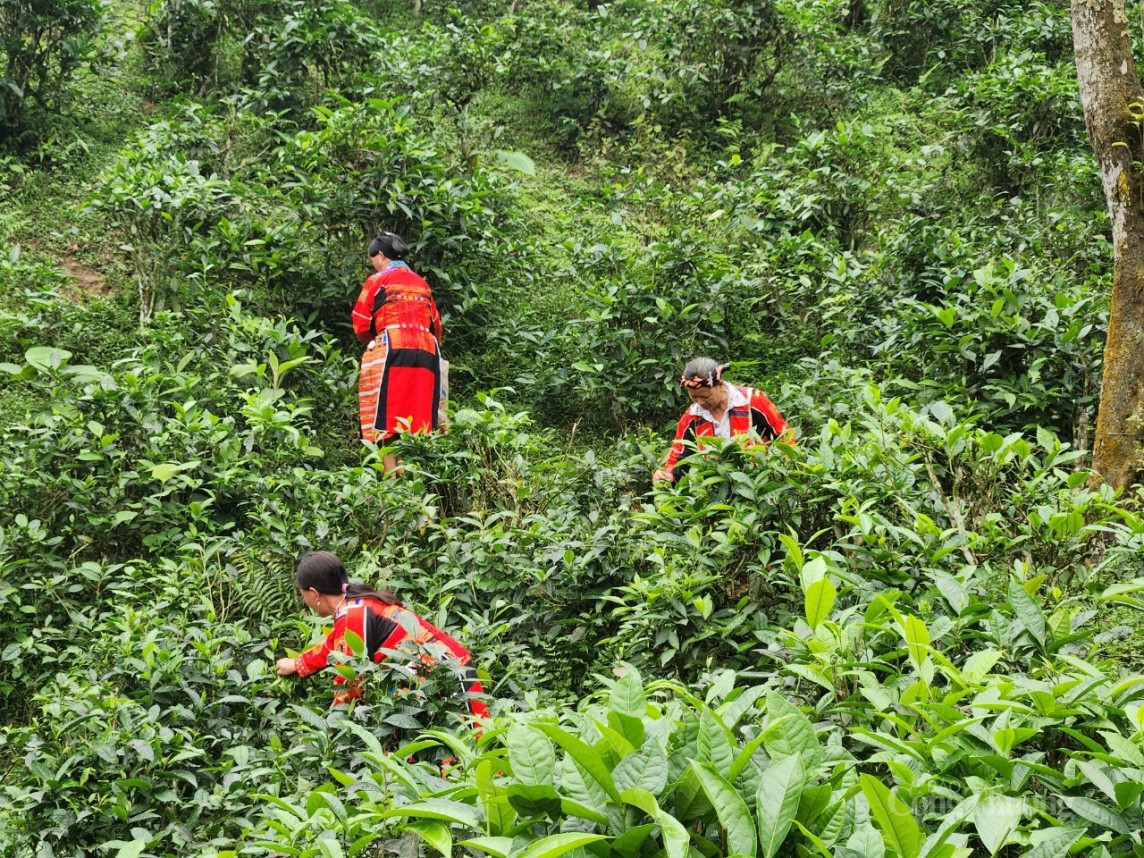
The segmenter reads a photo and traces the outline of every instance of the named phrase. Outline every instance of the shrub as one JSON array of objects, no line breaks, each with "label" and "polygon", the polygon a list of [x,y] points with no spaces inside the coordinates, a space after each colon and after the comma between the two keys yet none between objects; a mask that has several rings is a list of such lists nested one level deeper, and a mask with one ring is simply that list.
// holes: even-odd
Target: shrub
[{"label": "shrub", "polygon": [[102,22],[102,3],[97,0],[15,0],[0,7],[0,52],[5,64],[0,82],[0,142],[15,135],[24,127],[26,105],[31,99],[49,110],[59,105],[70,77],[87,59]]}]

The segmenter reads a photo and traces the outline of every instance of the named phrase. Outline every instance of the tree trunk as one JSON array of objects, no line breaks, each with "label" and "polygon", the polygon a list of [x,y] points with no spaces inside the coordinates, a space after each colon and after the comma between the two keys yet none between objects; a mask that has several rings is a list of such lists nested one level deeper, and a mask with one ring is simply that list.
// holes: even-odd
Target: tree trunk
[{"label": "tree trunk", "polygon": [[1114,252],[1114,276],[1100,402],[1094,443],[1093,468],[1096,476],[1121,489],[1139,480],[1144,470],[1144,177],[1138,164],[1144,160],[1144,94],[1131,55],[1125,0],[1073,0],[1071,13],[1076,64],[1087,129],[1098,164],[1111,220]]}]

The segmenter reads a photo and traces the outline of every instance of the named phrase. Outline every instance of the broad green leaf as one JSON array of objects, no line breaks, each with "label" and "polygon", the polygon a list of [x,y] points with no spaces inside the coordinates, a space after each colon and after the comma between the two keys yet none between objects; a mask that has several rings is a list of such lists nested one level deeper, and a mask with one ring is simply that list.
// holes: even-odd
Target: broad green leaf
[{"label": "broad green leaf", "polygon": [[632,787],[627,789],[620,795],[624,804],[638,808],[652,818],[656,818],[660,811],[656,797],[646,790],[640,787]]},{"label": "broad green leaf", "polygon": [[605,826],[609,825],[611,821],[608,817],[599,811],[589,806],[580,803],[568,798],[561,798],[559,804],[560,809],[565,816],[570,816],[587,820]]},{"label": "broad green leaf", "polygon": [[1000,651],[993,649],[987,649],[976,652],[966,660],[961,670],[963,678],[972,683],[980,683],[1002,656]]},{"label": "broad green leaf", "polygon": [[829,618],[835,602],[837,592],[828,575],[812,583],[805,594],[805,611],[808,624],[812,629],[816,629],[822,622]]},{"label": "broad green leaf", "polygon": [[634,748],[640,748],[643,744],[646,734],[644,723],[642,719],[610,710],[607,715],[608,722],[611,727],[626,738]]},{"label": "broad green leaf", "polygon": [[1103,768],[1092,762],[1073,758],[1076,765],[1084,774],[1089,781],[1113,801],[1117,801],[1115,785]]},{"label": "broad green leaf", "polygon": [[1144,795],[1144,783],[1136,781],[1129,782],[1127,781],[1115,785],[1114,791],[1115,795],[1115,800],[1119,808],[1125,810],[1134,806],[1138,806],[1142,795]]},{"label": "broad green leaf", "polygon": [[933,575],[935,585],[942,596],[953,610],[956,615],[963,613],[969,605],[970,600],[964,585],[947,572],[937,571]]},{"label": "broad green leaf", "polygon": [[870,806],[871,814],[889,844],[901,858],[917,858],[923,843],[922,835],[914,818],[907,807],[883,784],[879,780],[868,774],[861,774],[860,779],[862,792]]},{"label": "broad green leaf", "polygon": [[151,468],[151,477],[164,484],[179,473],[181,469],[179,464],[172,463],[161,463]]},{"label": "broad green leaf", "polygon": [[794,754],[802,755],[805,768],[809,768],[821,760],[822,752],[813,725],[800,709],[778,694],[772,693],[767,695],[767,716],[769,721],[784,719],[782,727],[772,732],[767,731],[764,741],[764,746],[769,756],[776,761]]},{"label": "broad green leaf", "polygon": [[405,817],[440,820],[457,824],[477,830],[483,829],[481,818],[477,811],[469,805],[447,799],[429,798],[382,812],[381,817]]},{"label": "broad green leaf", "polygon": [[852,850],[865,858],[882,858],[885,854],[885,841],[875,826],[869,821],[868,814],[864,814],[863,821],[856,826],[846,843],[846,847]]},{"label": "broad green leaf", "polygon": [[148,840],[140,838],[130,842],[118,841],[112,841],[102,844],[102,848],[110,848],[114,846],[119,846],[118,850],[115,854],[115,858],[138,858],[141,854],[148,844]]},{"label": "broad green leaf", "polygon": [[675,816],[682,822],[689,823],[709,813],[712,807],[696,773],[694,762],[684,770],[670,796],[674,800]]},{"label": "broad green leaf", "polygon": [[498,858],[507,858],[512,849],[514,839],[510,837],[479,837],[457,842],[457,846],[475,849]]},{"label": "broad green leaf", "polygon": [[478,794],[488,825],[488,831],[493,834],[501,834],[513,824],[516,814],[509,801],[505,789],[496,783],[496,771],[493,761],[489,759],[483,759],[477,764],[475,777]]},{"label": "broad green leaf", "polygon": [[767,740],[771,732],[783,729],[783,725],[793,718],[789,714],[768,721],[767,726],[753,739],[741,748],[732,764],[729,774],[728,779],[734,782],[750,762],[758,748]]},{"label": "broad green leaf", "polygon": [[632,666],[624,665],[626,672],[613,684],[609,698],[609,704],[612,711],[639,719],[643,718],[646,708],[646,698],[640,675]]},{"label": "broad green leaf", "polygon": [[538,730],[528,726],[514,726],[509,729],[506,739],[513,776],[522,784],[530,784],[554,786],[554,778],[556,762],[555,752],[547,736]]},{"label": "broad green leaf", "polygon": [[798,810],[800,796],[808,780],[799,755],[791,755],[771,766],[761,776],[756,796],[757,824],[763,858],[772,858],[776,855],[786,836]]},{"label": "broad green leaf", "polygon": [[535,164],[530,157],[523,153],[518,151],[496,150],[495,155],[499,161],[507,167],[530,176],[536,176]]},{"label": "broad green leaf", "polygon": [[590,775],[575,760],[567,751],[562,757],[560,765],[561,783],[561,794],[566,796],[586,805],[602,811],[609,805],[610,799],[608,792]]},{"label": "broad green leaf", "polygon": [[556,858],[569,852],[595,842],[605,839],[603,835],[579,833],[560,833],[541,838],[532,842],[522,850],[514,854],[511,858]]},{"label": "broad green leaf", "polygon": [[1024,801],[1019,798],[1001,795],[988,795],[979,802],[973,814],[973,823],[983,844],[991,855],[995,855],[1006,843],[1020,822],[1025,806]]},{"label": "broad green leaf", "polygon": [[656,823],[660,826],[663,843],[665,858],[688,858],[690,847],[690,839],[687,829],[673,815],[661,809],[655,817]]},{"label": "broad green leaf", "polygon": [[950,811],[946,814],[937,830],[927,838],[922,848],[919,858],[942,858],[945,853],[946,840],[960,828],[963,822],[971,816],[975,810],[982,797],[981,793],[974,793],[961,801]]},{"label": "broad green leaf", "polygon": [[[800,822],[796,820],[794,824],[802,834],[814,847],[822,858],[833,858],[833,854],[828,845],[828,844],[807,828]],[[809,850],[804,851],[800,849],[799,854],[804,856],[810,854]]]},{"label": "broad green leaf", "polygon": [[1031,849],[1024,852],[1023,858],[1065,858],[1069,855],[1071,847],[1087,832],[1087,825],[1056,828],[1056,833],[1048,837]]},{"label": "broad green leaf", "polygon": [[621,732],[616,730],[609,725],[596,720],[592,720],[594,725],[604,739],[612,748],[620,759],[635,751],[637,747]]},{"label": "broad green leaf", "polygon": [[48,346],[39,346],[26,350],[25,355],[26,362],[38,370],[44,372],[59,368],[72,357],[72,353],[66,350]]},{"label": "broad green leaf", "polygon": [[1039,642],[1045,642],[1047,628],[1044,614],[1041,608],[1025,589],[1020,582],[1015,579],[1010,579],[1007,593],[1009,604],[1023,627]]},{"label": "broad green leaf", "polygon": [[1144,768],[1144,751],[1129,739],[1118,733],[1101,729],[1100,735],[1104,737],[1107,744],[1113,755],[1117,756],[1139,768]]},{"label": "broad green leaf", "polygon": [[[365,643],[361,636],[351,630],[346,629],[344,636],[345,641],[349,648],[352,655],[359,658],[365,654]],[[415,729],[421,725],[417,724],[414,728]]]},{"label": "broad green leaf", "polygon": [[700,713],[696,760],[702,763],[710,763],[721,776],[728,777],[734,758],[732,740],[729,732],[710,709],[704,707]]},{"label": "broad green leaf", "polygon": [[762,685],[754,685],[744,690],[739,694],[716,708],[715,712],[728,728],[733,730],[744,715],[749,712],[761,696],[766,693],[766,687]]},{"label": "broad green leaf", "polygon": [[647,839],[658,827],[654,824],[645,824],[631,827],[619,837],[615,838],[610,845],[613,852],[624,858],[637,858],[642,846]]},{"label": "broad green leaf", "polygon": [[449,827],[442,822],[430,820],[415,820],[406,824],[405,828],[415,833],[445,858],[452,858],[453,839]]},{"label": "broad green leaf", "polygon": [[622,759],[612,773],[616,787],[620,791],[633,787],[640,787],[647,790],[654,795],[660,794],[667,785],[669,770],[668,758],[657,742],[651,741],[637,752]]},{"label": "broad green leaf", "polygon": [[796,812],[796,820],[806,823],[818,822],[824,819],[827,809],[831,806],[834,795],[834,788],[829,784],[816,785],[804,788],[799,800],[799,805]]},{"label": "broad green leaf", "polygon": [[583,769],[586,773],[600,785],[617,804],[621,803],[619,791],[616,787],[611,773],[598,753],[584,742],[566,731],[552,724],[539,724],[537,728],[562,747]]},{"label": "broad green leaf", "polygon": [[912,662],[917,669],[921,671],[923,663],[927,660],[931,641],[928,629],[921,619],[912,615],[898,615],[898,622]]},{"label": "broad green leaf", "polygon": [[561,807],[561,798],[553,786],[538,784],[510,784],[505,790],[508,800],[517,813],[526,818],[537,816],[549,816],[554,818],[560,815]]},{"label": "broad green leaf", "polygon": [[756,833],[749,809],[739,792],[713,769],[703,764],[693,762],[691,766],[709,801],[715,809],[718,818],[727,835],[727,848],[730,855],[756,856],[758,845]]},{"label": "broad green leaf", "polygon": [[1093,823],[1121,834],[1132,834],[1132,829],[1118,812],[1098,801],[1082,796],[1060,796],[1061,801],[1078,816]]},{"label": "broad green leaf", "polygon": [[800,584],[804,594],[809,592],[812,585],[816,582],[826,577],[827,573],[827,567],[825,559],[819,555],[804,563],[800,571]]}]

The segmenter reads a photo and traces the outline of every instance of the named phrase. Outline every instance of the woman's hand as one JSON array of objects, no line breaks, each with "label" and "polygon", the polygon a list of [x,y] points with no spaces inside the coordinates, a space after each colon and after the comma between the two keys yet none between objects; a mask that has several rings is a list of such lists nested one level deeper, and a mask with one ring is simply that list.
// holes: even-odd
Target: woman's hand
[{"label": "woman's hand", "polygon": [[674,483],[674,476],[672,472],[666,469],[658,469],[653,472],[652,478],[653,484],[665,480],[670,483]]},{"label": "woman's hand", "polygon": [[278,676],[288,676],[296,674],[297,670],[295,660],[296,659],[285,657],[278,660],[276,666],[276,671]]}]

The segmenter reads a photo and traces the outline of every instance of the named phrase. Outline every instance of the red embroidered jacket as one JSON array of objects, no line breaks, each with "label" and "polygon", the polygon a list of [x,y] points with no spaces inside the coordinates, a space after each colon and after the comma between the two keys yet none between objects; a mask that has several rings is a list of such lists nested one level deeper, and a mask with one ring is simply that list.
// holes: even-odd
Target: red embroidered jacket
[{"label": "red embroidered jacket", "polygon": [[442,322],[428,283],[401,261],[392,263],[366,280],[352,313],[352,322],[355,333],[360,341],[367,344],[383,332],[389,332],[392,348],[417,348],[435,352],[435,344],[426,340],[430,335],[439,343],[442,337]]},{"label": "red embroidered jacket", "polygon": [[[776,439],[789,431],[789,427],[780,412],[763,392],[753,388],[727,384],[730,389],[727,416],[731,437],[746,435],[753,431],[763,443]],[[673,444],[669,452],[664,468],[672,473],[673,479],[678,480],[686,470],[686,465],[681,465],[680,460],[691,452],[688,445],[695,445],[699,438],[715,436],[715,425],[698,404],[693,403],[679,420]]]},{"label": "red embroidered jacket", "polygon": [[[469,664],[471,655],[463,645],[413,612],[399,605],[389,605],[371,596],[344,600],[334,615],[334,626],[324,641],[301,653],[294,661],[298,677],[307,677],[325,668],[333,652],[352,654],[345,635],[351,631],[363,640],[365,652],[377,663],[387,657],[386,650],[394,650],[404,641],[411,639],[419,645],[434,643],[439,645],[441,657],[454,659],[464,666]],[[360,696],[360,688],[346,686],[348,681],[339,674],[333,679],[339,690],[335,693],[334,704],[341,704]],[[462,684],[469,694],[480,694],[483,688],[473,675]],[[488,711],[481,701],[469,700],[469,708],[473,714],[483,718]]]}]

